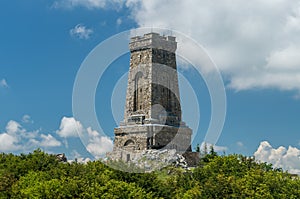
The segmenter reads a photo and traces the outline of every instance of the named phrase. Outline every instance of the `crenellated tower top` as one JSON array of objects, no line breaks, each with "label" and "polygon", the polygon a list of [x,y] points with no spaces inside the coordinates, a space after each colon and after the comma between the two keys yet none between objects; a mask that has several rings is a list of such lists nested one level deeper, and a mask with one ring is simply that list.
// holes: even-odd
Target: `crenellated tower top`
[{"label": "crenellated tower top", "polygon": [[144,34],[144,36],[140,36],[132,37],[130,41],[129,46],[131,52],[137,51],[145,49],[159,49],[164,50],[175,53],[177,46],[176,38],[172,36],[162,36],[157,33],[155,33],[151,32],[153,33]]}]

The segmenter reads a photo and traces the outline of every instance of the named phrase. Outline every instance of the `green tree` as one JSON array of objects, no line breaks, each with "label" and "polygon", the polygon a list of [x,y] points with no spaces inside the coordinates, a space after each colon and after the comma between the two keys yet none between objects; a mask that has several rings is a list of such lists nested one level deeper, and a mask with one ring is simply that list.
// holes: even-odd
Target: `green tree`
[{"label": "green tree", "polygon": [[[201,157],[199,165],[191,171],[170,166],[151,173],[133,173],[125,172],[111,168],[99,161],[95,161],[83,164],[77,162],[71,163],[62,163],[57,161],[55,156],[47,154],[39,150],[35,150],[33,153],[16,155],[10,154],[0,154],[0,198],[279,198],[300,198],[300,180],[298,176],[293,176],[279,168],[274,168],[269,164],[256,162],[253,158],[240,155],[227,155],[219,156],[211,147],[210,152],[204,156]],[[135,168],[125,163],[117,163],[111,162],[116,166],[123,166],[130,170]]]}]

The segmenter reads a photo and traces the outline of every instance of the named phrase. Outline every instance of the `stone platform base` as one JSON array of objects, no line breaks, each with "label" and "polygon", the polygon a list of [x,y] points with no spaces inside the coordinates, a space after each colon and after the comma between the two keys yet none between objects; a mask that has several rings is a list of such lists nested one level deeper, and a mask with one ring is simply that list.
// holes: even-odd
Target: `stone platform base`
[{"label": "stone platform base", "polygon": [[[132,163],[135,167],[140,169],[145,172],[149,172],[160,169],[164,167],[172,165],[176,167],[180,167],[184,169],[188,169],[188,167],[196,167],[199,162],[200,157],[198,152],[186,152],[182,154],[177,153],[175,149],[166,149],[160,150],[150,149],[148,150],[144,150],[137,153],[132,153],[125,151],[121,151],[121,150],[110,153],[107,153],[108,160],[121,160],[124,162]],[[131,160],[127,159],[130,155]]]},{"label": "stone platform base", "polygon": [[114,129],[115,136],[113,153],[112,151],[109,156],[113,159],[120,159],[124,161],[129,161],[133,159],[138,154],[145,150],[154,149],[175,149],[178,154],[181,154],[187,151],[191,151],[191,145],[190,147],[191,140],[192,130],[186,126],[178,127],[156,124],[145,124],[141,125],[135,125],[121,126]]}]

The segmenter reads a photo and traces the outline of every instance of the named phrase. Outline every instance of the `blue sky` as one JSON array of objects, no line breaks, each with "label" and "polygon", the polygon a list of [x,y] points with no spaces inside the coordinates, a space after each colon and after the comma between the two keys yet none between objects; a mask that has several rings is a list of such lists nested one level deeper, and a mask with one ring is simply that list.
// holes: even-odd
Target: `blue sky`
[{"label": "blue sky", "polygon": [[[224,127],[216,146],[219,150],[228,153],[241,153],[245,155],[255,155],[259,159],[290,170],[299,173],[300,134],[300,54],[298,33],[300,33],[300,2],[295,0],[287,2],[281,1],[272,2],[259,0],[255,3],[231,5],[229,0],[215,5],[209,1],[166,1],[162,4],[155,0],[150,2],[132,0],[122,1],[89,0],[33,1],[4,0],[0,2],[0,92],[0,151],[17,153],[30,151],[36,147],[55,153],[66,153],[69,159],[101,157],[112,145],[107,137],[103,137],[96,127],[85,126],[84,122],[73,118],[72,105],[72,93],[76,75],[83,61],[99,43],[120,32],[144,26],[167,28],[177,30],[189,36],[203,46],[222,74],[227,97],[227,109]],[[129,65],[129,54],[127,53],[111,64],[102,77],[98,85],[96,95],[96,114],[106,136],[113,138],[113,129],[118,123],[123,114],[126,75]],[[197,135],[193,142],[193,147],[203,141],[211,116],[211,104],[208,91],[203,79],[192,66],[179,66],[179,71],[191,85],[198,99],[201,115]],[[199,123],[192,118],[194,107],[190,106],[188,94],[181,90],[184,119],[191,127]],[[118,107],[115,119],[111,108],[112,94],[116,84],[123,75],[123,83],[119,85],[120,92],[119,99],[114,104]],[[76,134],[75,123],[80,125],[79,131],[88,134],[88,145],[84,146]]]}]

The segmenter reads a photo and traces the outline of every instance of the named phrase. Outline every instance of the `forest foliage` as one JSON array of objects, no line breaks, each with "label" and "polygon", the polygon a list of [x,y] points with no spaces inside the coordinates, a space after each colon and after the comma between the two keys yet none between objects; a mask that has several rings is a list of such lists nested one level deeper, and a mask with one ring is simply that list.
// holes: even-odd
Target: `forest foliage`
[{"label": "forest foliage", "polygon": [[[207,154],[203,155],[197,167],[187,171],[179,168],[169,167],[150,173],[132,173],[115,170],[99,161],[94,161],[83,164],[75,162],[71,163],[63,163],[58,161],[55,155],[48,154],[38,149],[28,154],[12,155],[14,154],[0,154],[0,198],[265,198],[300,198],[300,178],[283,171],[277,168],[272,168],[272,165],[264,163],[258,163],[254,159],[240,155],[218,155],[212,150]],[[122,166],[126,167],[125,162]]]}]

